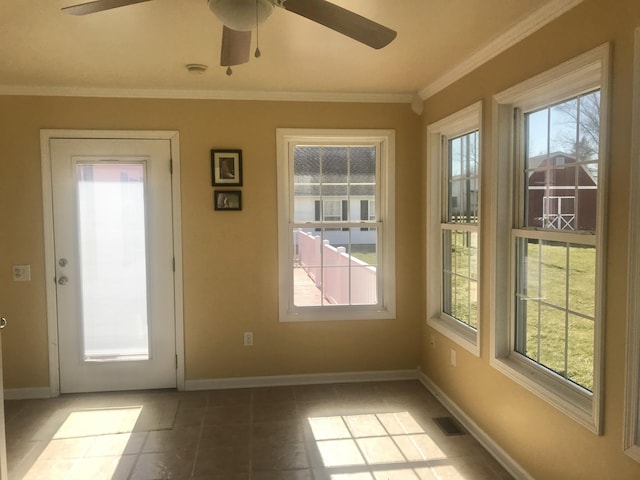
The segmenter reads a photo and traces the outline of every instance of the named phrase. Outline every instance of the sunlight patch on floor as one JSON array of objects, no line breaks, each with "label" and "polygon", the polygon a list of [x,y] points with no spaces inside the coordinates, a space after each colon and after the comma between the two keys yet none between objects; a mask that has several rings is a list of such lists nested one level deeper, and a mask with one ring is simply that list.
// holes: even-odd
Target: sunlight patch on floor
[{"label": "sunlight patch on floor", "polygon": [[[427,434],[409,412],[405,412],[316,417],[309,417],[308,422],[324,467],[332,469],[331,480],[439,480],[432,469],[433,465],[447,459],[447,457],[432,438]],[[465,480],[454,467],[450,466],[442,471],[446,475],[442,478]]]},{"label": "sunlight patch on floor", "polygon": [[[62,478],[75,480],[120,478],[121,471],[128,471],[132,468],[131,458],[123,458],[128,446],[135,440],[133,431],[142,411],[142,406],[81,410],[71,412],[49,442],[25,476],[25,480],[45,478]],[[58,471],[59,477],[52,473]]]},{"label": "sunlight patch on floor", "polygon": [[54,439],[82,437],[132,432],[142,410],[141,406],[129,407],[102,409],[97,409],[77,411],[70,413],[67,419],[54,435]]}]

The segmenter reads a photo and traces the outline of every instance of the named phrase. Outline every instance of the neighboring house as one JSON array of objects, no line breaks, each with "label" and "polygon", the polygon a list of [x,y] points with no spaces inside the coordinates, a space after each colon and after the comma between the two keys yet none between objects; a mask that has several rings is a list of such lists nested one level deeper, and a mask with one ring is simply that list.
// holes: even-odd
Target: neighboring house
[{"label": "neighboring house", "polygon": [[597,185],[597,171],[592,168],[593,163],[576,162],[576,158],[561,152],[556,152],[549,154],[528,158],[528,168],[527,225],[531,227],[565,230],[595,230],[596,226]]},{"label": "neighboring house", "polygon": [[[375,220],[375,151],[370,149],[371,157],[356,161],[352,160],[349,167],[345,161],[326,161],[322,163],[322,173],[320,173],[320,163],[313,161],[297,161],[295,168],[295,185],[294,194],[296,198],[294,217],[298,223],[317,221],[355,223]],[[348,241],[349,228],[337,226],[335,229],[325,230],[323,237],[333,245],[374,245],[376,240],[375,231],[365,226],[351,229],[351,242]],[[317,154],[318,147],[298,147],[302,150],[301,156]]]}]

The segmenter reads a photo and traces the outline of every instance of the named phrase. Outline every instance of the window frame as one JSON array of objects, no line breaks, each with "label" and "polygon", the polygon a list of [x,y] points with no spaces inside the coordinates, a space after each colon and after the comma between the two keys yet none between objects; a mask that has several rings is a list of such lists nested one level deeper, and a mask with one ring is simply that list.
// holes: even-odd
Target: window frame
[{"label": "window frame", "polygon": [[[279,322],[392,319],[396,318],[395,240],[395,131],[376,129],[311,129],[279,128],[276,131],[277,151],[278,229],[279,307]],[[292,192],[293,172],[292,168],[293,148],[297,144],[325,145],[329,146],[375,144],[379,147],[380,162],[376,180],[376,219],[372,222],[354,220],[348,225],[368,228],[371,224],[379,230],[378,259],[377,271],[379,286],[379,305],[348,305],[294,306],[293,301],[293,246],[289,232],[293,205]]]},{"label": "window frame", "polygon": [[627,315],[626,374],[625,402],[624,415],[624,441],[623,446],[625,453],[636,461],[640,462],[640,300],[637,295],[640,290],[640,222],[640,188],[636,185],[640,178],[640,27],[635,30],[633,90],[632,149],[631,156],[630,177],[629,246],[628,298]]},{"label": "window frame", "polygon": [[[603,318],[604,312],[605,242],[606,237],[605,220],[607,190],[609,67],[610,45],[604,44],[495,95],[492,108],[494,156],[492,168],[494,172],[492,195],[492,226],[491,239],[492,249],[490,310],[492,322],[490,336],[490,364],[517,383],[549,403],[592,432],[602,435],[602,374],[604,337]],[[517,108],[524,113],[598,88],[600,89],[600,118],[599,171],[597,207],[597,223],[595,232],[596,264],[594,339],[594,377],[592,393],[562,378],[515,351],[515,323],[516,259],[514,234],[520,230],[518,221],[523,199],[514,174],[517,168],[522,167],[524,126],[518,120]],[[544,230],[532,230],[543,237]]]},{"label": "window frame", "polygon": [[[426,261],[427,283],[426,324],[476,356],[480,357],[480,340],[482,320],[481,316],[482,288],[480,274],[482,268],[481,239],[482,169],[482,102],[480,101],[427,126],[427,202],[426,206],[427,228],[426,234],[427,242]],[[478,302],[477,330],[443,312],[443,246],[442,237],[445,229],[453,231],[477,232]],[[477,148],[478,152],[478,224],[452,224],[443,220],[443,210],[446,203],[448,172],[444,165],[449,163],[447,151],[443,144],[449,140],[478,130]]]}]

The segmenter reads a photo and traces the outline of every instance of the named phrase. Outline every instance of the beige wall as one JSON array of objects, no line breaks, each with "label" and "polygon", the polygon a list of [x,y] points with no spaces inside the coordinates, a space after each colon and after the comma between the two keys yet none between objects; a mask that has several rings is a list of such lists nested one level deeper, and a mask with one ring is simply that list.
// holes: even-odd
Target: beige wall
[{"label": "beige wall", "polygon": [[[489,194],[495,172],[491,170],[493,147],[491,143],[492,95],[605,42],[611,42],[613,48],[610,141],[610,187],[607,212],[608,228],[605,359],[604,382],[604,435],[600,437],[588,431],[548,404],[511,381],[489,365],[489,304],[491,292],[485,290],[482,295],[482,358],[474,358],[458,347],[457,368],[449,367],[449,352],[454,345],[432,330],[425,328],[426,335],[436,335],[436,348],[431,348],[424,340],[422,367],[429,377],[535,478],[541,480],[640,479],[640,465],[623,454],[622,447],[625,359],[627,251],[632,76],[634,28],[640,25],[640,3],[635,0],[587,0],[581,5],[440,93],[426,101],[423,127],[481,99],[484,105],[483,128],[484,189],[482,213],[487,220],[491,208]],[[482,255],[486,261],[491,261],[488,231],[481,233],[485,241]],[[480,275],[484,285],[489,285],[489,272],[486,268]]]},{"label": "beige wall", "polygon": [[[420,324],[423,313],[422,235],[420,225],[423,208],[420,193],[420,121],[408,105],[174,100],[106,99],[30,97],[0,97],[0,225],[0,307],[11,323],[3,333],[3,353],[6,388],[47,387],[49,382],[43,238],[39,132],[43,128],[176,130],[180,132],[182,191],[186,380],[247,376],[404,369],[415,369],[420,360]],[[397,319],[384,321],[321,322],[298,324],[279,324],[278,313],[276,170],[276,131],[277,127],[360,128],[390,128],[396,131],[397,192],[396,207],[397,281]],[[243,149],[244,175],[242,212],[214,212],[208,151],[216,147]],[[11,264],[32,264],[32,282],[25,283],[11,282]],[[253,330],[255,347],[242,347],[242,331]]]},{"label": "beige wall", "polygon": [[[640,465],[622,454],[628,215],[633,29],[640,24],[640,3],[635,0],[586,0],[575,9],[425,102],[423,122],[404,105],[394,105],[59,98],[37,97],[0,97],[0,307],[12,324],[3,334],[5,381],[8,388],[46,387],[48,382],[39,132],[40,128],[178,130],[181,135],[186,374],[189,380],[249,376],[414,368],[419,362],[424,372],[483,429],[537,480],[640,479]],[[488,216],[492,149],[490,96],[606,41],[613,45],[608,224],[604,415],[604,436],[594,435],[489,366],[489,292],[482,293],[482,357],[474,358],[458,347],[458,367],[449,367],[449,353],[452,343],[422,325],[424,311],[424,191],[421,177],[426,126],[476,101],[484,100],[483,156],[485,160],[483,214]],[[277,263],[275,129],[279,127],[336,128],[394,128],[397,133],[396,223],[398,314],[394,321],[279,324],[277,318]],[[208,153],[213,147],[242,148],[244,156],[243,212],[213,212]],[[11,264],[31,263],[33,280],[27,284],[10,282]],[[242,331],[254,330],[255,347],[242,348]],[[488,231],[483,231],[483,257],[489,259]],[[437,345],[432,349],[425,340],[433,332]],[[490,273],[485,269],[481,280],[487,286]]]}]

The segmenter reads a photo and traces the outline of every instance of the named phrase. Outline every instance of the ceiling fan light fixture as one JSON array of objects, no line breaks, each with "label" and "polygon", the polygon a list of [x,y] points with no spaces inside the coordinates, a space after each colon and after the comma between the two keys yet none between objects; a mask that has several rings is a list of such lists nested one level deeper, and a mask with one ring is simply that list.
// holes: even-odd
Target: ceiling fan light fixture
[{"label": "ceiling fan light fixture", "polygon": [[261,24],[273,13],[274,7],[273,3],[269,0],[208,0],[208,4],[209,8],[223,24],[232,29],[238,31],[250,31],[254,29],[257,24]]}]

